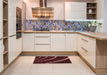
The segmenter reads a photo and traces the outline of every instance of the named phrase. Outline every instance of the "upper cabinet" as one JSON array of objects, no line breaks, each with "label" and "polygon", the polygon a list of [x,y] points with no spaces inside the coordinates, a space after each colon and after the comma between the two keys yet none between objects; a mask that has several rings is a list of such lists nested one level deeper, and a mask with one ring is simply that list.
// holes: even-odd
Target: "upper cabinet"
[{"label": "upper cabinet", "polygon": [[11,36],[16,34],[16,0],[9,0],[8,3],[9,4],[8,7],[9,11],[8,9],[8,17],[9,15],[8,20],[8,25],[9,23],[8,29],[8,33],[9,35],[7,36]]},{"label": "upper cabinet", "polygon": [[97,3],[87,3],[87,19],[97,19]]},{"label": "upper cabinet", "polygon": [[65,19],[86,19],[86,11],[87,3],[85,2],[65,2]]},{"label": "upper cabinet", "polygon": [[2,4],[2,0],[0,0],[0,6],[1,4],[0,9],[0,38],[2,38],[2,14],[3,8],[2,10],[3,5]]}]

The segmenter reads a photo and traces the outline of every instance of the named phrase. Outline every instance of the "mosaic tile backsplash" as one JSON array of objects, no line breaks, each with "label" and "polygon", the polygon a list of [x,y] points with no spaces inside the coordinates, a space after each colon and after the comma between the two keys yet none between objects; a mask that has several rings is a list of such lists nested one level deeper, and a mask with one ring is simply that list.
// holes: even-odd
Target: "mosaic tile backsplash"
[{"label": "mosaic tile backsplash", "polygon": [[26,20],[25,30],[29,30],[38,31],[48,31],[55,30],[59,30],[66,31],[64,30],[69,31],[86,31],[86,26],[88,23],[88,21],[71,21],[57,20]]}]

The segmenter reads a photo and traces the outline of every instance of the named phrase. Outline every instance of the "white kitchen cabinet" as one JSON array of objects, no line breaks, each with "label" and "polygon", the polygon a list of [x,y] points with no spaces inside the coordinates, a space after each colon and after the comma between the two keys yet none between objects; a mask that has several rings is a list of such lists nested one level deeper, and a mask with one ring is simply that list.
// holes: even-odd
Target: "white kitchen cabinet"
[{"label": "white kitchen cabinet", "polygon": [[9,41],[7,42],[9,42],[8,47],[9,51],[8,49],[9,53],[9,64],[17,57],[18,53],[16,46],[17,48],[16,36],[11,36],[13,37],[9,37]]},{"label": "white kitchen cabinet", "polygon": [[3,42],[4,41],[0,40],[0,73],[3,69],[3,48],[2,45],[3,47]]},{"label": "white kitchen cabinet", "polygon": [[65,47],[66,35],[65,33],[52,33],[51,36],[51,51],[65,51]]},{"label": "white kitchen cabinet", "polygon": [[8,17],[9,15],[8,20],[8,35],[11,36],[16,34],[16,0],[8,0]]},{"label": "white kitchen cabinet", "polygon": [[96,68],[96,39],[95,39],[88,37],[80,35],[78,35],[78,51],[85,59],[86,60],[95,68]]},{"label": "white kitchen cabinet", "polygon": [[67,33],[66,36],[66,51],[77,51],[77,35],[75,34],[71,34]]},{"label": "white kitchen cabinet", "polygon": [[2,30],[3,26],[2,22],[4,21],[2,21],[3,15],[2,14],[3,10],[2,12],[3,8],[2,10],[3,3],[2,0],[0,0],[0,38],[2,38],[2,34],[3,34]]},{"label": "white kitchen cabinet", "polygon": [[35,36],[35,51],[50,51],[50,43],[51,45],[50,41],[51,43],[50,38],[50,33],[36,33]]},{"label": "white kitchen cabinet", "polygon": [[35,47],[34,49],[35,46],[34,44],[35,42],[34,33],[23,33],[23,51],[35,51]]},{"label": "white kitchen cabinet", "polygon": [[65,2],[65,19],[86,19],[86,9],[87,5],[86,7],[86,2]]},{"label": "white kitchen cabinet", "polygon": [[17,45],[17,46],[16,48],[18,53],[19,55],[22,51],[22,38],[18,39],[16,39]]}]

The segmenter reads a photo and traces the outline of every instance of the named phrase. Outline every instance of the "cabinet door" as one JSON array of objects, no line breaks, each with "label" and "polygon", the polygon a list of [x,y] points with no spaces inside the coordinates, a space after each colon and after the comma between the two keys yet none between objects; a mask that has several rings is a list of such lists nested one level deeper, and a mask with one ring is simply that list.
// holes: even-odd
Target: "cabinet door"
[{"label": "cabinet door", "polygon": [[14,37],[9,37],[9,63],[10,63],[16,58],[18,54],[17,50],[16,46],[17,48],[16,36],[12,36]]},{"label": "cabinet door", "polygon": [[8,32],[9,36],[11,36],[15,34],[16,34],[16,0],[8,0],[8,17],[9,15],[8,20]]},{"label": "cabinet door", "polygon": [[84,2],[65,2],[65,19],[86,19],[86,3]]},{"label": "cabinet door", "polygon": [[3,5],[2,0],[0,0],[0,38],[2,38],[3,31],[2,33],[3,26],[2,28],[3,24],[2,26],[2,17],[3,19],[2,15],[3,10],[2,12],[3,8],[2,10],[3,7],[1,6]]},{"label": "cabinet door", "polygon": [[1,39],[0,41],[0,73],[3,69],[3,49],[2,44],[3,46],[3,41]]},{"label": "cabinet door", "polygon": [[17,43],[17,48],[16,46],[18,54],[20,54],[22,51],[22,38],[18,39],[16,39]]},{"label": "cabinet door", "polygon": [[65,34],[63,33],[52,33],[51,36],[51,51],[66,51],[65,48]]},{"label": "cabinet door", "polygon": [[34,42],[35,42],[34,37],[34,33],[24,33],[23,36],[23,51],[35,51],[34,45],[35,47]]},{"label": "cabinet door", "polygon": [[66,34],[66,51],[77,51],[77,38],[76,34]]}]

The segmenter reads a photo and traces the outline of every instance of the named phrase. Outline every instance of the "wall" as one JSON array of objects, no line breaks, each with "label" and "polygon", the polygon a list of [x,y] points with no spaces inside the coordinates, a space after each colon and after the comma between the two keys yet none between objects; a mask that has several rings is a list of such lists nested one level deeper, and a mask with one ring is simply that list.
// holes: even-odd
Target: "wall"
[{"label": "wall", "polygon": [[22,0],[16,0],[16,7],[22,8]]},{"label": "wall", "polygon": [[104,32],[104,0],[95,0],[96,3],[97,1],[97,17],[98,21],[102,23],[102,26],[100,30],[102,32]]},{"label": "wall", "polygon": [[[52,0],[48,0],[48,6],[50,7],[54,7],[54,19],[59,20],[63,20],[64,18],[64,2],[65,0]],[[29,20],[33,19],[32,16],[32,12],[31,8],[34,7],[38,7],[39,5],[39,0],[24,0],[26,4],[26,9],[27,7],[26,12],[26,19]],[[67,0],[65,1],[71,1],[75,2],[73,1],[78,2],[76,1],[81,2],[91,2],[94,0]]]},{"label": "wall", "polygon": [[104,0],[95,0],[96,3],[97,1],[97,18],[99,19],[103,19],[104,18],[103,14],[104,16],[103,12],[104,14]]},{"label": "wall", "polygon": [[104,0],[104,27],[103,25],[104,29],[104,32],[107,33],[107,0]]}]

